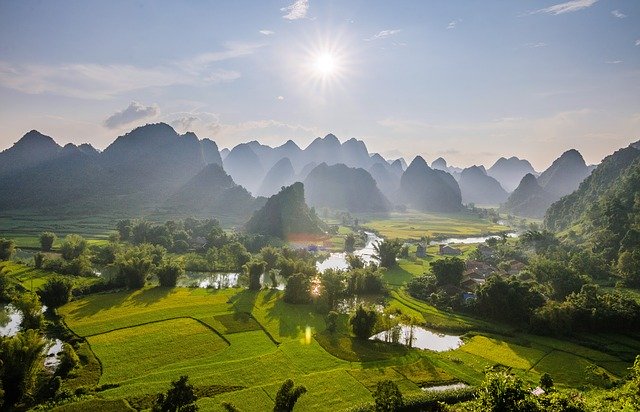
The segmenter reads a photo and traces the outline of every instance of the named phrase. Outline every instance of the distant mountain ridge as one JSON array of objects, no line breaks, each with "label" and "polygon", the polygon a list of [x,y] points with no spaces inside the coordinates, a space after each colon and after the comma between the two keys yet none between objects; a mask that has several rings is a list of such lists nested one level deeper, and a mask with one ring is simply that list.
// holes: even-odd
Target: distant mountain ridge
[{"label": "distant mountain ridge", "polygon": [[460,189],[458,184],[452,176],[446,172],[430,168],[421,156],[416,156],[401,177],[399,197],[404,202],[410,207],[418,210],[434,212],[455,212],[462,210],[462,199]]},{"label": "distant mountain ridge", "polygon": [[473,203],[477,205],[498,205],[506,201],[508,194],[495,178],[488,176],[484,166],[472,166],[461,171],[458,183],[460,187],[462,198],[462,202],[465,204]]},{"label": "distant mountain ridge", "polygon": [[535,170],[527,160],[513,156],[509,158],[501,157],[487,170],[487,174],[497,180],[506,191],[510,192],[514,191],[526,174],[538,175]]}]

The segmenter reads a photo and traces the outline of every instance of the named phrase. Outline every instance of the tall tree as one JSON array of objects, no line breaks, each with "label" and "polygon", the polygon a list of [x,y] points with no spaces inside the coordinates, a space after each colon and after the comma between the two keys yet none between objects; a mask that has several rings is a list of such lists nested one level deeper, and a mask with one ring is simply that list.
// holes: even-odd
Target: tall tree
[{"label": "tall tree", "polygon": [[291,379],[287,379],[282,385],[278,391],[276,395],[274,410],[274,412],[289,412],[293,411],[294,406],[300,397],[307,392],[307,389],[301,385],[294,388],[294,383]]},{"label": "tall tree", "polygon": [[464,261],[456,257],[441,259],[430,263],[433,274],[434,274],[439,285],[450,285],[459,286],[462,278],[465,267]]},{"label": "tall tree", "polygon": [[36,330],[31,329],[24,332],[20,332],[12,337],[4,337],[0,338],[0,362],[2,370],[0,377],[2,383],[2,387],[5,392],[2,410],[10,410],[13,405],[20,401],[26,396],[33,394],[38,375],[43,370],[45,353],[46,343]]},{"label": "tall tree", "polygon": [[172,381],[170,389],[166,393],[159,393],[152,410],[154,412],[194,412],[198,410],[198,406],[196,404],[197,396],[195,395],[193,386],[188,383],[188,376],[182,376],[176,381]]},{"label": "tall tree", "polygon": [[253,260],[244,265],[244,270],[249,279],[249,289],[256,291],[260,290],[261,286],[261,278],[265,270],[266,265],[264,261],[259,261]]},{"label": "tall tree", "polygon": [[15,243],[14,241],[9,239],[1,238],[0,241],[0,261],[9,260],[11,257],[15,252]]},{"label": "tall tree", "polygon": [[44,251],[50,251],[56,239],[56,237],[55,233],[46,231],[41,233],[39,240],[40,240],[41,250]]},{"label": "tall tree", "polygon": [[62,257],[66,260],[71,260],[77,258],[85,252],[87,248],[87,242],[84,238],[79,235],[75,234],[68,234],[65,238],[61,245],[60,249]]},{"label": "tall tree", "polygon": [[396,383],[390,380],[384,380],[377,383],[375,391],[373,395],[375,402],[375,408],[376,412],[392,412],[399,411],[402,407],[404,403],[403,400],[402,395]]},{"label": "tall tree", "polygon": [[399,240],[384,240],[375,244],[374,245],[375,255],[374,253],[374,258],[380,262],[380,266],[390,268],[396,266],[396,260],[397,256],[401,249],[402,245]]},{"label": "tall tree", "polygon": [[52,277],[47,280],[40,293],[41,302],[50,309],[55,309],[67,303],[71,298],[73,285],[71,281],[62,277]]},{"label": "tall tree", "polygon": [[356,310],[353,316],[351,317],[350,322],[354,334],[360,339],[368,339],[372,335],[374,327],[378,319],[378,315],[376,311],[371,309],[367,309],[360,305]]}]

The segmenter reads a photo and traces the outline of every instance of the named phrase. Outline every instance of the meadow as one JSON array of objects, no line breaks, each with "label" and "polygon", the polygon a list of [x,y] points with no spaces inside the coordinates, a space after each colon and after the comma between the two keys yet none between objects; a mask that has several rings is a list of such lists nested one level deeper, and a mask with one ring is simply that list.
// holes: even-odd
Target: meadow
[{"label": "meadow", "polygon": [[[387,298],[387,304],[415,317],[433,328],[463,334],[465,344],[456,350],[438,353],[371,341],[358,341],[348,335],[346,315],[341,315],[338,332],[332,335],[327,332],[324,320],[313,305],[292,305],[282,302],[282,292],[271,290],[253,292],[239,288],[219,290],[149,287],[138,291],[96,294],[71,302],[59,310],[68,327],[87,341],[104,368],[98,384],[116,386],[99,393],[99,398],[113,402],[123,399],[139,408],[149,408],[155,394],[165,389],[169,381],[186,373],[202,395],[198,402],[202,410],[222,411],[222,402],[231,402],[244,411],[271,410],[278,386],[287,378],[306,386],[309,392],[299,400],[296,410],[342,410],[358,404],[372,401],[372,393],[378,380],[389,379],[397,383],[403,394],[418,394],[421,386],[463,381],[472,385],[481,383],[486,368],[497,367],[509,368],[531,384],[536,383],[542,373],[550,373],[559,387],[580,387],[592,383],[594,373],[601,373],[613,379],[622,376],[629,362],[612,354],[574,343],[522,334],[507,327],[488,323],[466,316],[444,312],[411,297],[401,290],[392,290]],[[619,345],[629,345],[621,338]],[[592,371],[591,375],[585,372],[589,366]]]},{"label": "meadow", "polygon": [[399,213],[395,212],[383,217],[371,216],[362,216],[360,225],[375,231],[384,238],[394,238],[412,240],[418,240],[423,236],[447,238],[452,237],[463,237],[480,236],[504,232],[510,229],[506,226],[496,224],[472,214],[444,214],[413,212]]},{"label": "meadow", "polygon": [[[640,347],[640,335],[597,335],[577,337],[572,341],[529,335],[509,326],[439,309],[410,296],[403,287],[410,279],[430,271],[430,262],[439,258],[436,246],[429,246],[426,258],[400,259],[396,267],[383,273],[389,291],[383,298],[386,307],[413,317],[417,322],[436,331],[462,336],[464,343],[459,349],[439,353],[380,342],[357,340],[350,335],[347,314],[340,314],[336,333],[328,333],[323,313],[316,304],[296,305],[284,303],[281,291],[266,289],[256,292],[239,287],[226,289],[166,288],[151,285],[136,291],[121,291],[93,294],[73,300],[58,310],[63,324],[82,341],[78,350],[82,365],[72,378],[64,381],[63,387],[72,391],[82,386],[99,388],[94,398],[57,407],[56,411],[149,409],[158,393],[167,389],[169,382],[187,374],[199,397],[198,404],[203,411],[223,411],[223,402],[230,402],[243,411],[272,410],[276,392],[284,380],[290,378],[309,389],[300,399],[295,410],[335,411],[370,402],[377,382],[386,379],[394,381],[405,395],[422,394],[422,387],[458,382],[474,385],[481,383],[488,368],[507,368],[531,385],[536,385],[543,372],[551,374],[557,386],[564,388],[580,388],[595,386],[623,377]],[[502,231],[506,228],[471,216],[454,218],[446,215],[407,214],[362,221],[362,226],[373,229],[385,237],[415,239],[425,235],[454,237],[475,236]],[[15,262],[2,262],[0,269],[28,289],[39,289],[50,274]],[[83,222],[77,220],[71,231],[93,236],[95,240],[105,239],[109,223],[97,220]],[[37,239],[40,228],[28,234],[18,223],[11,229]],[[92,281],[87,278],[72,278],[77,286]],[[469,245],[460,245],[464,257],[474,249]],[[340,227],[339,235],[344,236],[349,230]]]}]

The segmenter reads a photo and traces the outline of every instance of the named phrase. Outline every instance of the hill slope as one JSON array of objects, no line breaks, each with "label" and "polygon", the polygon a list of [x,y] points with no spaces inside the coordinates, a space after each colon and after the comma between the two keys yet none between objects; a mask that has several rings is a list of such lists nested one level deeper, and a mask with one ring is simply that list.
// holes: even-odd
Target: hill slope
[{"label": "hill slope", "polygon": [[506,202],[501,208],[502,211],[519,216],[538,218],[543,217],[546,210],[554,202],[554,196],[545,191],[538,183],[536,178],[533,174],[528,174],[523,177],[521,182],[509,197]]},{"label": "hill slope", "polygon": [[255,212],[249,221],[245,224],[245,230],[250,233],[258,234],[275,237],[285,240],[301,235],[319,235],[324,233],[324,223],[318,218],[313,210],[310,210],[305,202],[304,193],[304,187],[302,183],[297,182],[292,185],[283,189],[277,194],[269,198],[264,206]]},{"label": "hill slope", "polygon": [[456,212],[462,210],[462,201],[460,189],[454,178],[449,174],[443,171],[431,169],[421,156],[417,156],[405,171],[402,176],[400,182],[400,198],[411,207],[422,211],[443,212]]},{"label": "hill slope", "polygon": [[366,170],[359,168],[351,168],[343,164],[329,166],[324,162],[311,171],[304,181],[309,204],[317,208],[324,207],[341,210],[347,210],[351,212],[387,212],[390,207],[389,202],[379,190],[374,179]]},{"label": "hill slope", "polygon": [[460,175],[459,184],[462,196],[462,200],[464,204],[472,203],[486,205],[498,205],[506,201],[508,194],[502,187],[497,180],[487,175],[483,167],[473,166],[463,170]]}]

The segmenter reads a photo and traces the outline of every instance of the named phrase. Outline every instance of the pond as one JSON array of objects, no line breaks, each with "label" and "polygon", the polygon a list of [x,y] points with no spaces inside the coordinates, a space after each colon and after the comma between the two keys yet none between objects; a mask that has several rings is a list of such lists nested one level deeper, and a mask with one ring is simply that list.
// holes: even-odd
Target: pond
[{"label": "pond", "polygon": [[[220,289],[231,288],[241,286],[242,281],[239,273],[229,272],[230,273],[216,272],[196,272],[190,271],[177,281],[177,286],[186,287]],[[273,288],[273,282],[268,274],[263,274],[261,278],[261,286],[268,288]],[[280,290],[284,290],[287,281],[280,275],[276,275],[276,289]]]},{"label": "pond", "polygon": [[0,336],[12,336],[20,331],[20,324],[22,321],[22,315],[20,311],[10,304],[2,304],[0,307]]},{"label": "pond", "polygon": [[197,272],[187,271],[185,276],[179,279],[177,284],[178,286],[187,287],[208,288],[219,289],[230,288],[238,286],[239,278],[239,273],[202,272]]},{"label": "pond", "polygon": [[388,342],[393,342],[395,337],[396,342],[412,348],[431,350],[437,352],[441,352],[455,349],[461,346],[463,342],[460,336],[448,335],[430,330],[421,326],[399,325],[394,328],[376,334],[368,339]]},{"label": "pond", "polygon": [[[346,270],[350,267],[347,261],[347,253],[344,252],[330,253],[329,257],[322,261],[316,263],[316,267],[319,272],[322,272],[327,269],[333,269]],[[367,239],[365,246],[363,248],[355,250],[353,254],[360,257],[366,264],[374,261],[373,255],[375,254],[374,245],[383,240],[383,239],[370,232],[365,232]]]},{"label": "pond", "polygon": [[353,297],[344,298],[337,301],[336,306],[336,311],[340,313],[347,314],[354,312],[357,307],[361,305],[375,310],[380,313],[384,312],[385,301],[384,297],[378,296],[351,296]]},{"label": "pond", "polygon": [[467,384],[458,382],[458,383],[449,384],[445,385],[430,386],[420,388],[424,391],[431,392],[441,392],[445,391],[462,389],[470,387]]},{"label": "pond", "polygon": [[[0,307],[0,336],[9,337],[16,335],[20,330],[20,324],[22,321],[22,313],[11,304],[2,304]],[[47,351],[44,363],[45,367],[51,370],[55,370],[61,361],[61,357],[63,342],[58,339],[47,339]],[[46,309],[43,306],[43,311]]]}]

